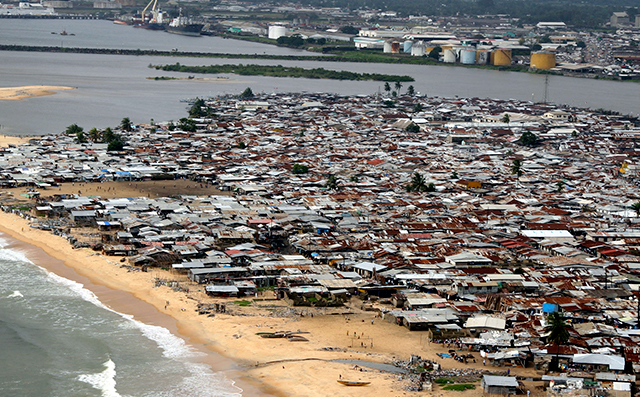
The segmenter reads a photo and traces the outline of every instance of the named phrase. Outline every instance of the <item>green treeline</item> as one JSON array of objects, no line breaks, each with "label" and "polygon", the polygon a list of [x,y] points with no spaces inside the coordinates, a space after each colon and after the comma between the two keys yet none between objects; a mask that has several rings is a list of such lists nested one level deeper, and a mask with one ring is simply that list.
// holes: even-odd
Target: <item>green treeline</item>
[{"label": "green treeline", "polygon": [[275,66],[269,65],[221,65],[199,66],[187,66],[178,63],[170,65],[149,65],[158,70],[191,73],[218,74],[222,73],[255,76],[286,77],[320,79],[347,80],[361,80],[395,82],[410,82],[415,80],[411,77],[407,76],[365,73],[359,73],[347,71],[336,71],[319,68],[307,69],[299,67],[287,67],[279,65]]},{"label": "green treeline", "polygon": [[381,63],[408,64],[437,64],[437,62],[427,57],[415,57],[404,54],[384,54],[380,51],[368,50],[362,50],[354,51],[350,48],[335,49],[330,55],[307,56],[285,55],[250,54],[207,53],[201,52],[172,51],[116,49],[37,46],[9,45],[0,45],[0,51],[15,51],[38,52],[65,53],[96,54],[152,56],[192,57],[230,59],[255,59],[301,61],[346,62]]}]

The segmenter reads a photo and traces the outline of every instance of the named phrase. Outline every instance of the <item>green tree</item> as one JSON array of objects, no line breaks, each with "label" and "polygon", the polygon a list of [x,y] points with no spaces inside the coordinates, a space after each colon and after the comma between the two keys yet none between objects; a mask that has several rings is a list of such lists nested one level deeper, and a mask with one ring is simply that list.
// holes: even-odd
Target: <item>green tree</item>
[{"label": "green tree", "polygon": [[562,191],[564,187],[564,182],[562,181],[558,181],[556,184],[556,190],[558,193],[562,192]]},{"label": "green tree", "polygon": [[505,113],[501,119],[502,122],[505,123],[509,124],[510,122],[510,117],[508,113]]},{"label": "green tree", "polygon": [[458,179],[458,175],[457,171],[453,171],[451,174],[451,179]]},{"label": "green tree", "polygon": [[240,141],[237,145],[237,147],[240,149],[244,149],[246,148],[246,144],[245,143],[241,141],[241,143]]},{"label": "green tree", "polygon": [[404,131],[416,133],[414,132],[420,132],[420,128],[417,124],[412,122],[404,129],[406,130]]},{"label": "green tree", "polygon": [[522,167],[523,165],[522,160],[518,159],[514,159],[512,163],[511,170],[512,174],[513,174],[517,175],[518,179],[522,174],[523,172]]},{"label": "green tree", "polygon": [[359,182],[360,179],[359,179],[358,175],[353,175],[350,177],[350,181],[352,182],[356,182],[355,183]]},{"label": "green tree", "polygon": [[251,88],[249,87],[248,87],[240,94],[240,98],[245,99],[249,99],[254,97],[254,94]]},{"label": "green tree", "polygon": [[523,145],[528,146],[532,146],[536,145],[538,141],[538,137],[534,134],[531,132],[527,130],[528,131],[524,131],[520,138],[520,143]]},{"label": "green tree", "polygon": [[630,206],[631,209],[635,211],[637,216],[640,217],[640,202],[636,202]]},{"label": "green tree", "polygon": [[199,98],[196,98],[196,99],[191,107],[190,106],[189,113],[189,117],[192,118],[198,118],[205,117],[207,114],[206,110],[205,110],[207,106],[204,100]]},{"label": "green tree", "polygon": [[555,364],[557,368],[559,353],[559,347],[564,344],[569,340],[570,336],[566,322],[564,316],[560,312],[556,311],[551,313],[547,317],[547,324],[546,331],[549,332],[547,338],[547,342],[552,344],[556,346],[556,351]]},{"label": "green tree", "polygon": [[103,133],[102,136],[102,140],[104,143],[108,143],[114,139],[115,135],[114,133],[110,127],[107,127]]},{"label": "green tree", "polygon": [[306,165],[297,163],[293,165],[292,170],[293,174],[303,174],[308,173],[309,168]]},{"label": "green tree", "polygon": [[407,88],[406,94],[409,96],[414,96],[415,94],[415,90],[413,86],[414,85],[409,85]]},{"label": "green tree", "polygon": [[119,138],[111,141],[108,145],[107,151],[119,151],[123,149],[124,145],[123,141]]},{"label": "green tree", "polygon": [[439,60],[440,53],[442,52],[442,48],[440,47],[435,47],[429,52],[428,57],[433,59],[435,60]]},{"label": "green tree", "polygon": [[340,182],[336,176],[334,175],[329,175],[326,182],[325,187],[330,190],[340,190],[340,185],[339,187]]},{"label": "green tree", "polygon": [[386,100],[383,102],[383,106],[387,108],[394,108],[395,106],[395,102],[391,100]]},{"label": "green tree", "polygon": [[120,125],[120,129],[121,129],[128,132],[132,131],[132,124],[129,118],[127,117],[126,117],[122,119]]},{"label": "green tree", "polygon": [[403,85],[400,81],[396,81],[394,86],[396,91],[399,93],[400,93],[400,91]]},{"label": "green tree", "polygon": [[416,104],[415,104],[413,108],[413,112],[418,113],[425,109],[424,108],[422,104],[418,103]]},{"label": "green tree", "polygon": [[83,131],[78,131],[76,134],[76,141],[79,143],[87,143],[87,139]]},{"label": "green tree", "polygon": [[93,128],[89,130],[88,135],[89,140],[90,140],[93,142],[99,142],[101,139],[101,134],[97,128],[93,127]]},{"label": "green tree", "polygon": [[344,26],[340,28],[340,31],[343,33],[351,35],[356,35],[359,33],[359,29],[355,27],[351,26]]},{"label": "green tree", "polygon": [[[407,192],[422,192],[427,191],[428,186],[425,179],[423,175],[417,172],[415,172],[410,182],[406,187]],[[432,185],[434,184],[429,184]]]},{"label": "green tree", "polygon": [[541,37],[540,37],[538,41],[540,43],[551,43],[551,40],[549,35],[545,35]]},{"label": "green tree", "polygon": [[384,86],[384,90],[388,93],[390,93],[391,89],[391,87],[389,83],[390,82],[385,82]]},{"label": "green tree", "polygon": [[192,119],[188,118],[181,118],[177,127],[178,128],[183,131],[188,132],[196,132],[197,130],[196,122]]},{"label": "green tree", "polygon": [[78,133],[83,131],[83,128],[74,123],[74,124],[69,125],[66,129],[65,132],[67,135],[76,135],[76,137]]}]

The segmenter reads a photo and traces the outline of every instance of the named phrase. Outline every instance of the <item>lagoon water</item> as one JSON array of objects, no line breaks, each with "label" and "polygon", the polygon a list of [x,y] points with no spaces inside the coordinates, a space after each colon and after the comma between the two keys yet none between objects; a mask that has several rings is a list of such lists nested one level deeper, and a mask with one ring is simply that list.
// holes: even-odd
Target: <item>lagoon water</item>
[{"label": "lagoon water", "polygon": [[0,396],[40,397],[95,396],[111,397],[126,396],[142,397],[207,396],[225,397],[240,396],[242,391],[222,374],[213,372],[208,366],[197,361],[202,354],[164,328],[139,322],[127,315],[116,312],[103,305],[94,294],[80,284],[49,272],[29,261],[20,248],[0,236],[0,363]]},{"label": "lagoon water", "polygon": [[[250,86],[254,92],[327,92],[349,95],[382,93],[382,83],[367,81],[343,81],[227,75],[194,75],[199,78],[224,77],[212,80],[170,80],[160,81],[149,79],[157,76],[186,77],[185,74],[158,71],[148,68],[149,64],[165,64],[178,62],[188,65],[253,63],[353,71],[413,76],[415,90],[428,96],[490,98],[541,101],[545,98],[545,76],[532,74],[446,66],[401,65],[321,62],[313,61],[288,61],[186,58],[21,52],[2,52],[0,58],[0,86],[6,87],[39,84],[77,87],[77,90],[65,91],[55,95],[19,101],[0,102],[0,133],[14,135],[59,133],[74,122],[85,128],[116,126],[124,116],[136,123],[175,120],[186,116],[186,105],[180,101],[197,97],[213,97],[223,94],[237,94]],[[188,37],[118,25],[103,20],[31,20],[3,19],[0,25],[0,44],[11,44],[105,48],[151,49],[212,52],[221,53],[310,55],[309,52],[249,42],[209,37]],[[549,76],[546,92],[548,102],[592,109],[603,108],[638,116],[640,99],[636,83]],[[55,34],[64,30],[76,36],[62,36]]]}]

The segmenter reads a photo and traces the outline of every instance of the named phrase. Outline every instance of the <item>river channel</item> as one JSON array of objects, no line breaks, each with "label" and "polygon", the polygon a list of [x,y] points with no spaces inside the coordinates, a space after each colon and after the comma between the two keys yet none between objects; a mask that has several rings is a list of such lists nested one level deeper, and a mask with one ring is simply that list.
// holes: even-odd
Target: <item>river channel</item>
[{"label": "river channel", "polygon": [[[550,76],[545,84],[545,76],[532,74],[446,66],[403,65],[294,61],[216,59],[22,52],[0,52],[0,87],[31,85],[71,86],[78,89],[26,100],[0,102],[0,134],[17,135],[37,135],[62,132],[69,124],[76,123],[86,128],[116,126],[123,117],[128,117],[135,123],[176,120],[186,115],[185,99],[239,93],[249,86],[255,92],[327,92],[349,95],[384,93],[381,82],[365,82],[225,75],[195,75],[193,80],[158,80],[148,79],[158,76],[187,77],[183,74],[158,71],[148,68],[149,64],[181,63],[187,65],[197,65],[231,63],[276,64],[308,68],[321,67],[328,69],[413,76],[415,90],[425,95],[449,97],[453,96],[542,101],[546,98],[550,102],[594,109],[603,108],[636,115],[639,111],[640,95],[637,83]],[[37,45],[79,47],[171,50],[245,54],[311,55],[305,51],[215,37],[187,37],[117,25],[104,20],[30,20],[4,19],[0,25],[0,44]],[[60,36],[62,30],[74,35]]]}]

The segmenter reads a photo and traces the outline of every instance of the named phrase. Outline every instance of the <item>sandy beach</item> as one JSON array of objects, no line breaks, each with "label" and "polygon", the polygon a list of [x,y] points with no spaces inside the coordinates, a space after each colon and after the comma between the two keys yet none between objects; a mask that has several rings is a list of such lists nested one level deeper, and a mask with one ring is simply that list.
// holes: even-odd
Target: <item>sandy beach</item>
[{"label": "sandy beach", "polygon": [[[107,305],[120,312],[131,314],[142,322],[164,326],[197,347],[209,351],[207,362],[216,370],[224,371],[244,389],[247,396],[360,396],[366,393],[383,396],[424,395],[424,392],[410,392],[404,389],[407,384],[399,375],[366,368],[355,368],[353,363],[332,362],[339,359],[388,363],[395,359],[407,360],[414,354],[436,361],[445,369],[455,368],[500,369],[482,366],[481,360],[464,365],[451,359],[440,359],[435,353],[448,351],[443,345],[429,344],[425,332],[413,332],[377,317],[376,312],[363,311],[359,300],[354,297],[347,308],[291,308],[285,302],[274,299],[273,291],[266,291],[248,300],[252,304],[247,307],[238,306],[235,299],[212,298],[205,295],[203,286],[191,282],[184,274],[156,269],[147,272],[133,271],[120,262],[121,257],[105,257],[87,248],[75,249],[63,238],[31,227],[29,221],[12,214],[0,212],[0,231],[40,249],[58,261],[47,260],[43,257],[34,258],[35,262],[55,273],[82,283],[91,290]],[[41,192],[43,194],[77,190],[89,193],[117,185],[117,196],[154,195],[165,190],[154,182],[133,184],[111,182],[102,184],[67,184]],[[305,331],[309,342],[291,342],[286,339],[264,339],[255,333],[280,330]],[[228,313],[217,313],[212,317],[197,314],[197,307],[201,303],[226,303]],[[338,383],[337,379],[369,381],[370,385],[363,387],[347,387]],[[469,396],[480,391],[452,392],[442,391],[436,386],[434,393],[440,396]],[[164,285],[157,286],[157,280],[177,281],[184,293]],[[519,369],[518,374],[535,375],[534,371]]]},{"label": "sandy beach", "polygon": [[18,145],[23,144],[28,142],[31,138],[27,137],[20,137],[4,135],[0,135],[0,147],[6,147],[10,145]]},{"label": "sandy beach", "polygon": [[58,91],[76,89],[72,87],[60,86],[52,86],[37,85],[33,86],[7,87],[0,88],[0,100],[23,100],[29,98],[55,94]]}]

